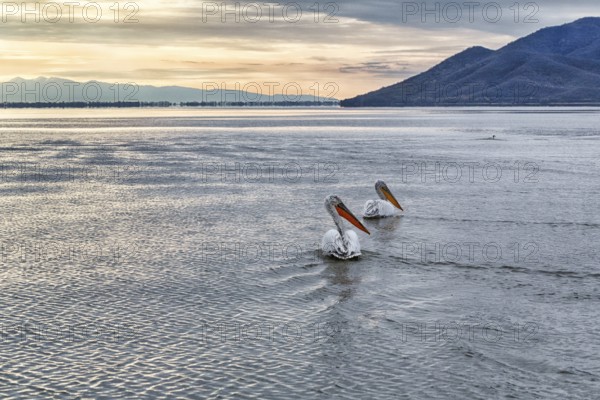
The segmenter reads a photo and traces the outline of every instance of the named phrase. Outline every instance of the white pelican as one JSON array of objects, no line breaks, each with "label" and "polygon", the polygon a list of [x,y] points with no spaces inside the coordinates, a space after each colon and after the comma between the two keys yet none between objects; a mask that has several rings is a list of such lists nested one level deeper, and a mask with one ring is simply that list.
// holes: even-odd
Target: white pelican
[{"label": "white pelican", "polygon": [[376,200],[370,200],[365,203],[363,214],[364,218],[379,218],[391,216],[395,216],[397,213],[396,208],[404,211],[399,203],[393,195],[387,186],[383,181],[379,180],[375,183],[375,190],[380,198]]},{"label": "white pelican", "polygon": [[338,196],[330,195],[325,200],[325,208],[332,217],[337,228],[329,231],[325,234],[322,240],[322,244],[323,254],[345,260],[356,257],[361,255],[359,239],[356,233],[351,230],[344,231],[342,217],[359,229],[368,234],[371,234],[358,219],[351,213]]}]

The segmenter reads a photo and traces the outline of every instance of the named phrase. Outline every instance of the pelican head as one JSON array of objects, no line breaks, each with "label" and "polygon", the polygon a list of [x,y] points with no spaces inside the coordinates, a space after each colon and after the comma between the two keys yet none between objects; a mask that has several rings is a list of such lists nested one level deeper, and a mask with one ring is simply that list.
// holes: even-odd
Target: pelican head
[{"label": "pelican head", "polygon": [[383,200],[389,201],[392,204],[397,208],[403,211],[405,211],[403,209],[397,200],[393,195],[386,184],[382,180],[378,180],[375,184],[375,189],[379,197]]},{"label": "pelican head", "polygon": [[335,222],[339,232],[343,235],[343,231],[341,225],[341,221],[340,217],[342,217],[353,225],[360,230],[370,235],[370,233],[367,229],[354,215],[344,204],[340,198],[336,195],[331,195],[325,198],[325,207],[329,214],[331,215]]}]

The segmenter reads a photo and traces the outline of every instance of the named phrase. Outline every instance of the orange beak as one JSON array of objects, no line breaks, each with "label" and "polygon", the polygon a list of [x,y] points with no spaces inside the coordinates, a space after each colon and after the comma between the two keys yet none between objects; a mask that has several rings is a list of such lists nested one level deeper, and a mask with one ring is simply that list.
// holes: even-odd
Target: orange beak
[{"label": "orange beak", "polygon": [[344,218],[360,230],[370,235],[370,233],[367,229],[348,209],[344,204],[340,204],[336,206],[336,210],[340,216]]},{"label": "orange beak", "polygon": [[391,203],[396,207],[403,211],[405,211],[403,209],[397,200],[392,194],[387,187],[383,187],[382,189],[383,193],[387,200]]}]

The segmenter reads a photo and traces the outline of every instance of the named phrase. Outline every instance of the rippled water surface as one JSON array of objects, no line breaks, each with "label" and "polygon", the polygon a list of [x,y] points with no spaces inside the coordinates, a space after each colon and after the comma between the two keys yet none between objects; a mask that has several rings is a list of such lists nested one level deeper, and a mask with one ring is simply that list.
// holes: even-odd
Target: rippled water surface
[{"label": "rippled water surface", "polygon": [[[282,110],[2,110],[0,122],[0,222],[2,229],[0,271],[0,396],[18,398],[189,398],[550,399],[591,399],[600,394],[600,277],[598,246],[600,239],[600,129],[597,109]],[[325,196],[337,193],[358,216],[365,201],[376,197],[373,186],[376,179],[384,179],[405,209],[403,217],[365,222],[372,235],[360,234],[363,256],[348,263],[322,258],[318,250],[322,235],[334,226],[323,206]]]}]

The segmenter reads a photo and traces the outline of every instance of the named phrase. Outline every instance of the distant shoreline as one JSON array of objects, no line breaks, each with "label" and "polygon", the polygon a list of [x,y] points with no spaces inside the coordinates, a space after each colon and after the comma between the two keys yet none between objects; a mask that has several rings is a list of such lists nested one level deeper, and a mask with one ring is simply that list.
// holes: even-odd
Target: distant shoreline
[{"label": "distant shoreline", "polygon": [[199,109],[239,109],[298,108],[313,108],[358,109],[407,109],[464,108],[482,109],[491,107],[496,108],[534,108],[538,107],[561,108],[573,108],[590,107],[595,108],[600,107],[600,103],[576,103],[526,104],[458,104],[387,106],[344,106],[334,102],[325,102],[321,103],[309,102],[301,102],[292,104],[286,103],[244,104],[223,104],[197,105],[169,103],[91,103],[76,102],[78,103],[10,103],[0,104],[0,109],[112,109],[121,108],[125,109],[146,108]]},{"label": "distant shoreline", "polygon": [[194,102],[182,103],[160,102],[95,102],[91,103],[83,102],[64,102],[59,103],[55,102],[31,103],[0,103],[0,108],[9,109],[46,109],[51,108],[55,109],[59,108],[63,109],[68,108],[88,109],[95,108],[258,108],[281,107],[285,108],[302,107],[339,107],[340,102],[280,102],[258,103],[231,103],[209,102]]},{"label": "distant shoreline", "polygon": [[340,105],[340,108],[349,109],[376,109],[395,108],[399,109],[412,108],[482,108],[489,107],[506,108],[551,107],[600,107],[600,102],[598,103],[551,103],[545,104],[541,103],[537,104],[511,104],[501,103],[493,104],[495,103],[483,104],[450,104],[428,105],[402,105],[362,106],[348,106]]}]

